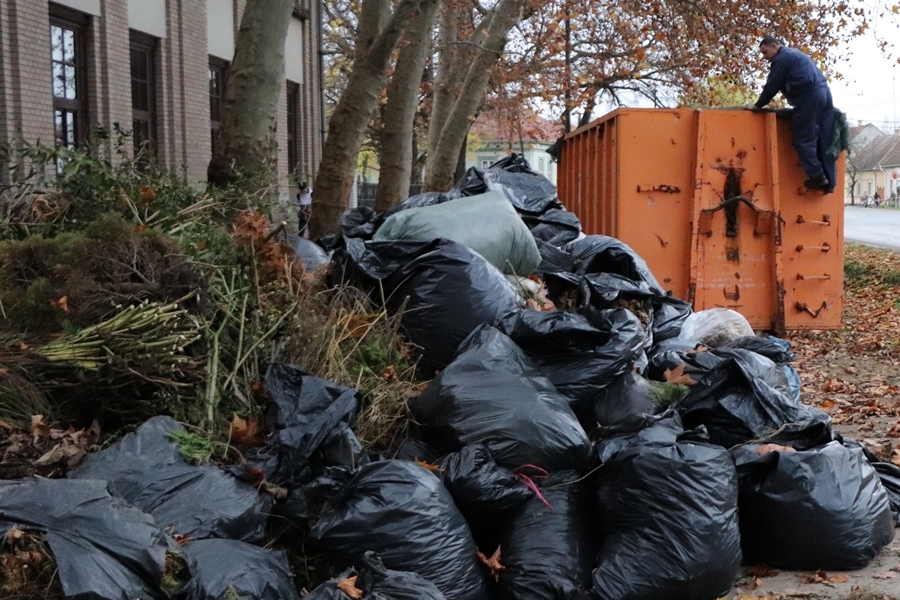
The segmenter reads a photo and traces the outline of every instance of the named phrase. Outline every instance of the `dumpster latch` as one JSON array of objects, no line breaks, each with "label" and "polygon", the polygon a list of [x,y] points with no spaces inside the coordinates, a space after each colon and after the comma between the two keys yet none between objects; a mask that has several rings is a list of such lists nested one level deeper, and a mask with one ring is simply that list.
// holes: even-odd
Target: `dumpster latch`
[{"label": "dumpster latch", "polygon": [[[744,196],[735,196],[722,201],[716,208],[704,209],[700,211],[698,224],[700,235],[712,236],[712,224],[715,213],[721,210],[731,208],[733,212],[729,213],[733,216],[726,225],[727,229],[726,233],[727,237],[737,237],[737,231],[736,208],[741,202],[753,210],[756,216],[756,221],[753,233],[758,236],[773,234],[776,215],[775,211],[759,209],[754,203]],[[731,227],[733,227],[733,235],[728,235],[732,232]]]},{"label": "dumpster latch", "polygon": [[801,244],[796,247],[796,252],[802,252],[805,250],[819,250],[824,253],[828,253],[831,249],[831,245],[827,243],[824,243],[820,246],[806,246]]},{"label": "dumpster latch", "polygon": [[672,186],[667,184],[660,184],[647,188],[643,188],[639,185],[637,185],[637,193],[648,192],[660,192],[670,194],[676,194],[681,192],[680,188],[676,186]]},{"label": "dumpster latch", "polygon": [[827,308],[827,302],[823,301],[821,305],[818,309],[813,310],[805,303],[801,302],[797,302],[795,306],[798,312],[805,312],[809,314],[814,318],[817,318],[821,312]]},{"label": "dumpster latch", "polygon": [[815,220],[808,220],[803,217],[803,215],[798,215],[797,220],[797,224],[802,224],[806,223],[822,225],[827,226],[831,226],[830,215],[824,214],[821,221]]}]

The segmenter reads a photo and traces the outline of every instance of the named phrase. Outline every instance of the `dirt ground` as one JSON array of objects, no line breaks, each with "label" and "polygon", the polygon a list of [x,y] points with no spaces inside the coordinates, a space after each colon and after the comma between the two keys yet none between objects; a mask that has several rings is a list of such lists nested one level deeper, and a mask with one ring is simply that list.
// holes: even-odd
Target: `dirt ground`
[{"label": "dirt ground", "polygon": [[[798,356],[795,364],[803,383],[801,401],[831,413],[836,430],[843,435],[863,442],[882,459],[900,464],[900,252],[847,244],[845,252],[844,328],[840,330],[795,332],[787,336]],[[794,598],[860,600],[900,600],[900,534],[865,569],[843,573],[777,572],[749,568],[728,598],[732,600],[747,600],[751,598],[789,599]]]}]

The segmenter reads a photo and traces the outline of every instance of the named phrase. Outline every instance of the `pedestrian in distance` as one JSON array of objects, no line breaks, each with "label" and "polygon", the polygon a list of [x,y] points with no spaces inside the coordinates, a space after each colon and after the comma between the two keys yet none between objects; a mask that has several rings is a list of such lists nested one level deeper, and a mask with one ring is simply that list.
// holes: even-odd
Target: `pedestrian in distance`
[{"label": "pedestrian in distance", "polygon": [[308,186],[307,182],[300,182],[300,190],[297,194],[298,210],[298,235],[304,236],[311,215],[312,201],[312,188]]},{"label": "pedestrian in distance", "polygon": [[834,111],[831,93],[825,77],[810,57],[797,49],[783,46],[777,38],[766,36],[759,43],[760,52],[770,64],[770,71],[765,85],[757,101],[747,108],[760,109],[766,106],[779,91],[793,108],[791,121],[792,133],[792,142],[807,177],[803,185],[809,189],[818,189],[826,193],[833,193],[837,179],[835,159],[827,155],[832,144],[834,133]]},{"label": "pedestrian in distance", "polygon": [[876,191],[873,197],[874,205],[877,209],[880,206],[881,202],[881,198],[880,194]]}]

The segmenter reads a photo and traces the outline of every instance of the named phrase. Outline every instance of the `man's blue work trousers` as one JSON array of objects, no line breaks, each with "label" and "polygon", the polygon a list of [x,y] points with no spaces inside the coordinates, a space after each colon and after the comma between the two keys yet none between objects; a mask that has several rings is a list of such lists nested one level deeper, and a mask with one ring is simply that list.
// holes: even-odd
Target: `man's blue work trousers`
[{"label": "man's blue work trousers", "polygon": [[826,84],[820,84],[810,91],[794,106],[791,123],[792,129],[792,143],[799,157],[802,166],[808,178],[816,178],[823,174],[827,177],[830,186],[835,186],[837,180],[835,158],[828,155],[828,151],[832,144],[834,133],[834,113],[831,92]]}]

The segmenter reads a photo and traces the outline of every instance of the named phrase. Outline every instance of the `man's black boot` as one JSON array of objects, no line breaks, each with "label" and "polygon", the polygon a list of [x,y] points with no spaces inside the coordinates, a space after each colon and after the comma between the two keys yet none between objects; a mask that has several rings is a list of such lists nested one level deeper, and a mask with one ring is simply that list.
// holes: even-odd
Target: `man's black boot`
[{"label": "man's black boot", "polygon": [[804,186],[808,189],[822,189],[826,188],[831,187],[827,178],[824,174],[811,178],[804,181]]}]

